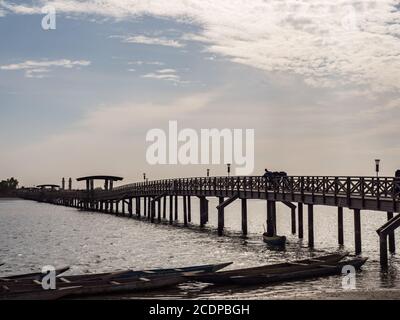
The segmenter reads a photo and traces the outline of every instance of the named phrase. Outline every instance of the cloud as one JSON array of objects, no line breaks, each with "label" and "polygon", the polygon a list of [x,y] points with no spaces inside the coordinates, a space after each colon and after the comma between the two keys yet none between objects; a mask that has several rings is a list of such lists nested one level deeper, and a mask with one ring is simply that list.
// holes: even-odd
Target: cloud
[{"label": "cloud", "polygon": [[132,61],[127,64],[132,65],[140,65],[138,66],[145,65],[152,65],[161,66],[165,65],[165,63],[158,61],[144,61],[138,60],[140,61]]},{"label": "cloud", "polygon": [[122,42],[127,43],[131,43],[149,45],[154,45],[171,47],[178,48],[184,47],[185,45],[176,40],[158,37],[150,37],[142,35],[138,35],[140,36],[111,36],[115,38],[115,37],[122,38]]},{"label": "cloud", "polygon": [[189,81],[185,81],[181,80],[181,77],[176,73],[178,72],[174,69],[169,69],[165,68],[167,69],[160,69],[155,72],[151,73],[148,73],[141,76],[143,78],[161,80],[170,81],[175,83],[176,84],[185,84],[190,83]]},{"label": "cloud", "polygon": [[46,60],[40,61],[28,60],[19,63],[0,66],[0,70],[8,71],[25,70],[25,77],[30,78],[44,78],[52,69],[57,68],[64,68],[68,69],[77,68],[85,66],[89,66],[92,62],[85,60],[81,60],[73,61],[66,59],[62,59],[58,60]]},{"label": "cloud", "polygon": [[[57,9],[57,13],[100,15],[120,19],[142,16],[151,16],[169,18],[198,26],[201,30],[185,39],[203,42],[210,53],[226,57],[232,61],[254,67],[270,73],[284,72],[301,76],[311,87],[333,87],[350,85],[369,87],[376,92],[389,91],[396,91],[400,89],[400,40],[400,12],[395,6],[399,2],[392,0],[339,0],[334,2],[326,0],[293,1],[272,0],[268,1],[224,0],[217,1],[205,0],[172,0],[167,3],[154,0],[139,0],[135,1],[117,0],[109,0],[67,1],[55,0],[53,1],[36,1],[36,6],[26,2],[18,5],[2,4],[7,11],[18,13],[39,12],[40,5],[51,4]],[[175,47],[184,46],[179,41],[161,38],[152,38],[144,36],[125,37],[126,42],[163,45]]]}]

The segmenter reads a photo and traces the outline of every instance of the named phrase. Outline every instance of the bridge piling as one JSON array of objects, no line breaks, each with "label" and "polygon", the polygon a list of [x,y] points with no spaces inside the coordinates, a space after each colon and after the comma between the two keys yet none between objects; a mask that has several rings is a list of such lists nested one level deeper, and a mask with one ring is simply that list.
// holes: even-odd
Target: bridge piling
[{"label": "bridge piling", "polygon": [[[221,236],[223,235],[224,225],[224,209],[223,207],[219,207],[218,210],[218,235]],[[219,205],[221,205],[224,201],[224,197],[218,197],[219,199]]]},{"label": "bridge piling", "polygon": [[314,246],[314,208],[313,204],[308,204],[308,243],[309,247],[313,248]]},{"label": "bridge piling", "polygon": [[272,236],[276,235],[276,223],[275,219],[276,215],[275,210],[276,212],[276,202],[271,200],[267,200],[267,230],[266,232],[268,237],[272,237]]},{"label": "bridge piling", "polygon": [[164,221],[166,219],[167,205],[167,198],[165,195],[163,198],[163,217]]},{"label": "bridge piling", "polygon": [[188,209],[187,214],[188,212],[188,222],[191,223],[192,221],[191,206],[192,208],[191,203],[191,196],[188,196],[187,199],[187,203]]},{"label": "bridge piling", "polygon": [[296,208],[291,208],[291,230],[292,234],[296,234]]},{"label": "bridge piling", "polygon": [[[389,248],[389,252],[393,254],[396,252],[395,243],[395,237],[394,232],[390,232],[388,236]],[[387,216],[388,220],[391,220],[394,216],[393,212],[387,212]]]},{"label": "bridge piling", "polygon": [[245,237],[246,236],[248,232],[247,227],[247,200],[248,199],[245,198],[241,199],[241,217],[242,233]]},{"label": "bridge piling", "polygon": [[176,221],[178,221],[178,197],[176,194],[174,200],[175,204],[174,219]]},{"label": "bridge piling", "polygon": [[203,196],[199,198],[200,200],[200,227],[202,227],[203,228],[208,221],[209,201]]},{"label": "bridge piling", "polygon": [[341,246],[343,246],[344,242],[344,236],[343,219],[343,207],[338,207],[338,244]]},{"label": "bridge piling", "polygon": [[136,203],[135,208],[136,214],[140,219],[141,213],[141,198],[139,197],[136,198]]},{"label": "bridge piling", "polygon": [[187,197],[185,196],[183,196],[183,208],[184,222],[184,226],[187,226],[188,224],[187,206]]},{"label": "bridge piling", "polygon": [[302,203],[298,203],[298,235],[299,239],[303,239],[304,234],[303,225],[303,205]]},{"label": "bridge piling", "polygon": [[355,240],[355,254],[357,255],[361,254],[362,250],[361,229],[361,210],[359,209],[354,209],[354,220]]},{"label": "bridge piling", "polygon": [[173,196],[170,196],[169,199],[169,224],[172,225],[173,223]]}]

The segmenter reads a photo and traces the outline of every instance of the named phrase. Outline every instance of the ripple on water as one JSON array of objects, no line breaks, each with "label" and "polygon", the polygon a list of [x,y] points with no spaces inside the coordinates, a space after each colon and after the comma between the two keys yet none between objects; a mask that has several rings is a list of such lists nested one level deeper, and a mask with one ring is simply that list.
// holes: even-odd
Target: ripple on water
[{"label": "ripple on water", "polygon": [[[103,214],[80,211],[70,208],[20,200],[2,200],[0,202],[0,261],[7,262],[0,270],[0,275],[37,271],[44,265],[71,266],[69,274],[100,272],[131,268],[136,269],[174,267],[231,261],[235,263],[227,268],[241,268],[308,257],[314,254],[337,250],[336,227],[336,209],[319,207],[315,214],[315,251],[310,251],[307,247],[307,241],[298,240],[296,236],[290,235],[289,212],[283,207],[278,207],[278,229],[280,234],[286,234],[289,242],[285,251],[276,251],[268,249],[262,242],[260,236],[264,219],[265,203],[256,201],[249,205],[249,224],[250,236],[244,240],[240,235],[240,207],[233,205],[226,213],[226,222],[228,237],[218,237],[213,229],[201,230],[197,227],[185,228],[176,228],[165,225],[153,225],[146,222]],[[340,276],[316,279],[298,282],[247,288],[218,288],[198,283],[182,285],[175,289],[152,294],[153,297],[198,298],[214,299],[221,298],[263,299],[284,297],[289,298],[304,296],[308,294],[336,292],[342,290],[342,280]],[[378,246],[375,230],[385,221],[385,215],[376,214],[363,215],[363,243],[364,255],[371,257],[363,271],[357,277],[357,289],[400,288],[398,271],[399,257],[395,256],[391,257],[391,266],[387,273],[381,273],[379,265]],[[352,215],[345,214],[345,249],[351,251],[354,247],[352,241]],[[195,215],[197,204],[193,201],[193,217],[196,222]],[[210,220],[215,227],[216,220],[210,211]]]}]

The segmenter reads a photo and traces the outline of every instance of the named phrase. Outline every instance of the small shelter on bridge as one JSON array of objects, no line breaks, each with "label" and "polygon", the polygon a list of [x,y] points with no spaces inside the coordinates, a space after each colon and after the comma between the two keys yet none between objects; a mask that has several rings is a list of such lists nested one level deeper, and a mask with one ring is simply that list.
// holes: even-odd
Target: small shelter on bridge
[{"label": "small shelter on bridge", "polygon": [[39,185],[36,187],[42,190],[56,190],[60,188],[60,186],[59,185],[51,184],[41,184],[43,185]]},{"label": "small shelter on bridge", "polygon": [[97,180],[104,180],[104,189],[107,190],[112,190],[113,188],[113,183],[116,181],[121,181],[124,179],[121,177],[113,176],[99,175],[97,176],[90,176],[78,178],[77,181],[86,181],[86,191],[90,191],[94,190],[94,181]]}]

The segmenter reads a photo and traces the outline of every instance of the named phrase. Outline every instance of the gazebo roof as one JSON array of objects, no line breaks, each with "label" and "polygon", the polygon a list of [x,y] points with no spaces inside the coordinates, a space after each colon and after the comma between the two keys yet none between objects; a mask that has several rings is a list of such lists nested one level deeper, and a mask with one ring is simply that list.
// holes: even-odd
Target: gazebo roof
[{"label": "gazebo roof", "polygon": [[93,176],[89,176],[77,178],[77,181],[94,180],[103,180],[120,181],[124,179],[121,177],[114,176],[100,175],[97,175]]}]

